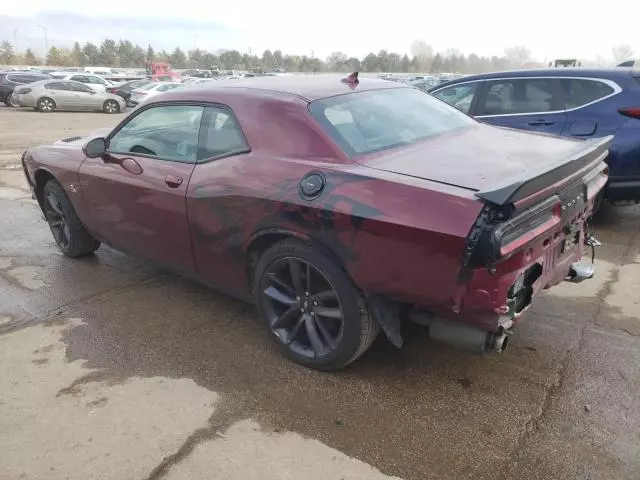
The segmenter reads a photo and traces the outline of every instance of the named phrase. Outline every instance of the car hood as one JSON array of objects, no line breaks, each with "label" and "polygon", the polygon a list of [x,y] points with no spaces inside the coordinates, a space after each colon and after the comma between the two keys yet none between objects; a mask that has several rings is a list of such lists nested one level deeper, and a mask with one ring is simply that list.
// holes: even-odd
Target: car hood
[{"label": "car hood", "polygon": [[424,179],[476,191],[483,190],[501,183],[508,179],[526,176],[533,170],[539,170],[557,163],[559,159],[567,158],[582,148],[583,141],[480,124],[471,127],[447,133],[407,147],[403,147],[357,158],[354,160],[367,167]]},{"label": "car hood", "polygon": [[59,140],[60,141],[55,142],[55,145],[80,146],[84,145],[85,143],[94,138],[101,137],[105,137],[113,130],[110,128],[103,128],[92,131],[90,134],[82,136],[74,136]]}]

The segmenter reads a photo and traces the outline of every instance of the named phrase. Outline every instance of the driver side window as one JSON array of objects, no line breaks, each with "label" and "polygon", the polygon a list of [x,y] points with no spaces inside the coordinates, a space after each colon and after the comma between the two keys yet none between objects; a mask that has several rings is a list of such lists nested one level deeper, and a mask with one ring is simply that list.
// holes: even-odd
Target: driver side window
[{"label": "driver side window", "polygon": [[164,106],[156,106],[145,110],[129,120],[109,141],[109,152],[119,154],[134,154],[185,163],[195,163],[197,158],[200,125],[204,107],[184,105],[168,105]]}]

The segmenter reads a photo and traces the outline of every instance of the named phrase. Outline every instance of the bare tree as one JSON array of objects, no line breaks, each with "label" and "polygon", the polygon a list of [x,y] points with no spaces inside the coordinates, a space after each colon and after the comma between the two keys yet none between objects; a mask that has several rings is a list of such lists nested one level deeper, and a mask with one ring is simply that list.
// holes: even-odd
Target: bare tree
[{"label": "bare tree", "polygon": [[629,60],[633,57],[634,52],[630,45],[626,44],[622,44],[612,48],[613,57],[616,64]]},{"label": "bare tree", "polygon": [[505,54],[510,64],[516,67],[520,67],[529,62],[531,58],[531,51],[523,46],[513,46],[505,49]]}]

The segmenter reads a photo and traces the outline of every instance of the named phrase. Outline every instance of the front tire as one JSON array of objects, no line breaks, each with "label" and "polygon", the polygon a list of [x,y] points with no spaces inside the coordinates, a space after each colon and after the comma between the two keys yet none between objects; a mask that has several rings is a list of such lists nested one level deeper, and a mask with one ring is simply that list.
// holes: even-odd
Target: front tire
[{"label": "front tire", "polygon": [[271,333],[271,337],[289,358],[304,366],[325,371],[341,369],[356,359],[368,349],[376,337],[380,328],[378,322],[370,315],[365,300],[344,271],[326,254],[306,243],[293,239],[286,239],[267,249],[260,258],[255,270],[254,285],[257,309]]},{"label": "front tire", "polygon": [[100,246],[100,242],[93,237],[85,228],[78,217],[62,186],[56,180],[49,180],[43,190],[42,203],[45,216],[57,245],[65,256],[73,258],[90,255]]},{"label": "front tire", "polygon": [[106,100],[103,106],[103,109],[104,113],[108,114],[112,114],[119,113],[120,111],[120,105],[114,100]]},{"label": "front tire", "polygon": [[48,113],[52,112],[56,109],[56,105],[54,100],[50,98],[46,97],[42,97],[44,98],[39,99],[37,103],[37,110],[44,113]]}]

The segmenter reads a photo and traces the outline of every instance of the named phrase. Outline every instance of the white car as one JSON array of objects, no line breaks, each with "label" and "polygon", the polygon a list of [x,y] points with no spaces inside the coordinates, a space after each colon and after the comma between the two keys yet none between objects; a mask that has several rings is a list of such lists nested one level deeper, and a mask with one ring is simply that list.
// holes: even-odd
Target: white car
[{"label": "white car", "polygon": [[54,72],[50,75],[57,80],[67,80],[79,82],[84,84],[98,92],[105,92],[107,88],[114,86],[113,83],[97,75],[83,72]]},{"label": "white car", "polygon": [[132,91],[129,101],[132,104],[136,105],[141,103],[158,94],[177,88],[184,86],[181,82],[152,82]]}]

